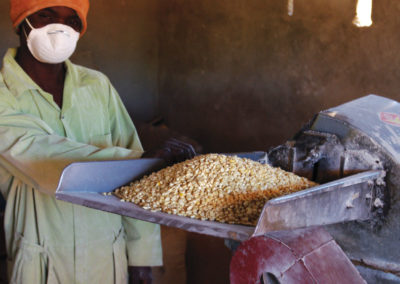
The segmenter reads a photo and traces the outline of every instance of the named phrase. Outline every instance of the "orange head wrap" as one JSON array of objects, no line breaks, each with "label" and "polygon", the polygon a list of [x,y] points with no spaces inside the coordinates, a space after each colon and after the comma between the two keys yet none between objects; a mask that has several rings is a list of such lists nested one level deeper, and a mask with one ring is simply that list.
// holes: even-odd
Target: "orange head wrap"
[{"label": "orange head wrap", "polygon": [[63,6],[68,7],[75,10],[82,22],[82,27],[81,36],[85,32],[87,27],[87,23],[86,19],[89,8],[89,0],[10,0],[10,16],[15,29],[25,18],[34,13],[42,9],[55,6]]}]

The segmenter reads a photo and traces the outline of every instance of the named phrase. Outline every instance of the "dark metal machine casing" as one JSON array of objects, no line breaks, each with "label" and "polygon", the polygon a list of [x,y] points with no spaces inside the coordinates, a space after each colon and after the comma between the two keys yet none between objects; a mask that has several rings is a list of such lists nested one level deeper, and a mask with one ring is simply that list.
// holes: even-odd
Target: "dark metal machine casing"
[{"label": "dark metal machine casing", "polygon": [[372,215],[368,221],[357,220],[329,225],[325,227],[357,267],[368,282],[391,283],[400,283],[400,182],[399,178],[400,154],[400,104],[392,100],[374,95],[370,95],[321,112],[311,121],[290,141],[269,151],[268,158],[270,163],[322,183],[369,170],[384,170],[386,177],[377,179],[374,191],[371,193]]}]

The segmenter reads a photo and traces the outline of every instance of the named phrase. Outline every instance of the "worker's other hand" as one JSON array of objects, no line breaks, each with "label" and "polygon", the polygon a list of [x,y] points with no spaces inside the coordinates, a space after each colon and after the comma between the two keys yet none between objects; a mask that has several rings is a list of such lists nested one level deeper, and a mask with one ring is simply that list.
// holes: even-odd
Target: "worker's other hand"
[{"label": "worker's other hand", "polygon": [[152,154],[151,152],[145,153],[143,157],[151,157],[160,158],[164,160],[168,165],[170,165],[184,161],[188,159],[192,159],[196,154],[194,148],[191,144],[178,140],[174,138],[170,138],[164,143],[161,149],[157,150]]},{"label": "worker's other hand", "polygon": [[142,267],[130,266],[128,267],[129,277],[129,284],[151,284],[152,282],[152,271],[151,267]]}]

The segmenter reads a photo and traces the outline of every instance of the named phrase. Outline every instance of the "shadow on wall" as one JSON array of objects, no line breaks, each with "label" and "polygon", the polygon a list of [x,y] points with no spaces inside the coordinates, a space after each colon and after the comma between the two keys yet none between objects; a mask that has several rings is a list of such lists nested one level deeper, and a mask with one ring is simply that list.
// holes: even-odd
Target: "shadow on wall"
[{"label": "shadow on wall", "polygon": [[18,45],[18,38],[14,31],[13,30],[10,18],[8,13],[9,9],[9,0],[5,0],[7,1],[1,1],[0,4],[0,35],[1,39],[0,44],[0,66],[2,66],[2,59],[7,49],[13,47],[17,47]]}]

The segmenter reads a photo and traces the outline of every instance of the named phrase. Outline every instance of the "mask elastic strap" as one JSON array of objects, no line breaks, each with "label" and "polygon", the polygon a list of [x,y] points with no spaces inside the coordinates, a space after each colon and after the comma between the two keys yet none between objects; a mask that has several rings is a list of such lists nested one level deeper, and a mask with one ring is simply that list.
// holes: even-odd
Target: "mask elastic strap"
[{"label": "mask elastic strap", "polygon": [[22,27],[22,29],[24,33],[26,40],[28,38],[25,28],[26,27]]},{"label": "mask elastic strap", "polygon": [[28,19],[27,17],[25,20],[30,28],[33,30],[35,29],[31,24],[29,20]]}]

